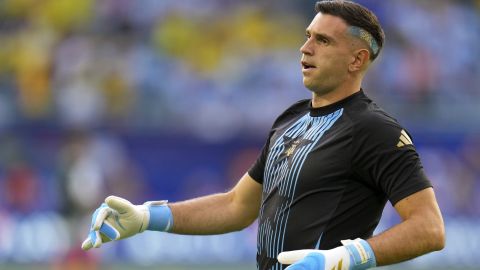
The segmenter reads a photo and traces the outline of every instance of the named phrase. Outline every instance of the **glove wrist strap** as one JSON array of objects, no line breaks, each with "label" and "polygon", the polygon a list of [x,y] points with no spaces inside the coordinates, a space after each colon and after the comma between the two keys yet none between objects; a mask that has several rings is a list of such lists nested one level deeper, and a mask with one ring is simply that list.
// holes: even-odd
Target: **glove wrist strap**
[{"label": "glove wrist strap", "polygon": [[149,220],[148,225],[146,229],[148,230],[157,231],[168,232],[172,229],[173,225],[173,217],[172,212],[170,208],[167,204],[167,201],[161,201],[157,202],[147,202],[143,205],[146,205],[149,211]]},{"label": "glove wrist strap", "polygon": [[351,267],[349,268],[352,270],[362,270],[371,268],[376,267],[376,259],[373,251],[368,242],[360,238],[353,240],[345,240],[341,242],[347,250],[350,256]]}]

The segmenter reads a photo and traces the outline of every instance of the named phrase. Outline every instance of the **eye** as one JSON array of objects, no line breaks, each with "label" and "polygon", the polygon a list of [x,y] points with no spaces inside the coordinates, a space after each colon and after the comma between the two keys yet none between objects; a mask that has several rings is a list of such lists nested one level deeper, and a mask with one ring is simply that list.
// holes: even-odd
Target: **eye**
[{"label": "eye", "polygon": [[329,44],[329,40],[324,37],[320,36],[316,38],[319,43],[327,45],[325,44]]}]

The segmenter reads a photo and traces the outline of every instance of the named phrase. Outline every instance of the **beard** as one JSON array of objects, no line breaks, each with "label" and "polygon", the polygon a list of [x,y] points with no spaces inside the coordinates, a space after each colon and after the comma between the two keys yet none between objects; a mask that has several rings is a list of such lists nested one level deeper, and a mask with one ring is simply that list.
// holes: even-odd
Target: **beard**
[{"label": "beard", "polygon": [[322,96],[330,93],[335,90],[335,87],[327,84],[316,83],[313,81],[309,82],[304,80],[306,79],[304,78],[303,82],[305,87],[310,91],[316,95],[318,96]]}]

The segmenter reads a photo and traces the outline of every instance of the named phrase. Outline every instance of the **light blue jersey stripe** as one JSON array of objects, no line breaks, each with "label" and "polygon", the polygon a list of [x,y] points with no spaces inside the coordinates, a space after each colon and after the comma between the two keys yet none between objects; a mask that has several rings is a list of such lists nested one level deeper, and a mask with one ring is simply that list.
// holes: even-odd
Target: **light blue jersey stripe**
[{"label": "light blue jersey stripe", "polygon": [[[332,125],[339,119],[343,112],[343,108],[333,113],[323,117],[317,118],[314,124],[315,128],[312,127],[310,134],[307,135],[314,136],[314,143],[310,144],[307,152],[307,149],[304,149],[305,155],[303,155],[303,158],[298,160],[299,161],[296,167],[292,165],[295,175],[292,175],[292,178],[295,178],[293,186],[292,184],[293,189],[289,193],[289,197],[290,203],[293,202],[293,199],[300,170],[305,160],[307,155],[316,144],[326,131],[331,128]],[[287,213],[286,217],[286,221],[282,230],[281,247],[277,247],[277,253],[283,251],[283,247],[285,234],[289,216],[291,208],[290,208]]]},{"label": "light blue jersey stripe", "polygon": [[317,249],[318,250],[320,246],[321,240],[323,235],[323,231],[320,235],[320,236],[316,244],[314,249]]},{"label": "light blue jersey stripe", "polygon": [[[288,162],[275,163],[279,157],[284,151],[284,142],[283,138],[286,136],[295,138],[300,134],[305,131],[306,127],[305,122],[308,118],[308,114],[307,114],[296,122],[296,123],[279,137],[271,149],[271,153],[269,153],[269,157],[267,160],[266,168],[264,174],[264,188],[267,193],[270,193],[272,188],[281,180],[285,177],[284,173],[288,170]],[[284,170],[280,170],[281,167]]]},{"label": "light blue jersey stripe", "polygon": [[[284,238],[290,212],[290,208],[293,201],[300,172],[308,155],[316,145],[325,132],[339,119],[343,112],[343,108],[328,115],[320,117],[311,117],[308,112],[298,120],[280,136],[276,140],[270,149],[265,166],[263,192],[267,195],[271,193],[274,188],[278,188],[278,194],[286,199],[276,210],[273,221],[268,219],[261,224],[259,228],[258,242],[257,246],[259,253],[266,252],[268,257],[275,258],[277,254],[283,250]],[[294,149],[292,156],[282,157],[284,160],[279,160],[282,154],[287,150],[285,138],[296,140],[298,139],[307,140],[306,144],[294,145],[299,149]],[[262,202],[259,218],[263,220],[264,208],[264,202]],[[277,263],[270,269],[283,269],[283,265]],[[320,235],[317,245],[319,245],[321,237]]]}]

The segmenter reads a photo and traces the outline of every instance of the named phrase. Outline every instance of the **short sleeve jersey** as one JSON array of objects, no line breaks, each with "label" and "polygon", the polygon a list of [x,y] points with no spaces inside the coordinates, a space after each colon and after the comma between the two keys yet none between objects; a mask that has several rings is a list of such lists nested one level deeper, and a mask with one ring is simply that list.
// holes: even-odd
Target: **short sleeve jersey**
[{"label": "short sleeve jersey", "polygon": [[340,240],[371,237],[379,221],[386,202],[390,201],[394,205],[400,200],[414,193],[432,186],[423,171],[422,166],[409,134],[391,117],[380,108],[360,90],[360,91],[336,103],[320,108],[312,108],[310,100],[304,100],[296,103],[280,115],[274,123],[261,153],[254,165],[249,169],[249,175],[255,180],[262,184],[262,201],[259,216],[257,247],[257,261],[258,269],[284,269],[275,259],[280,252],[299,249],[330,249],[341,245]]}]

